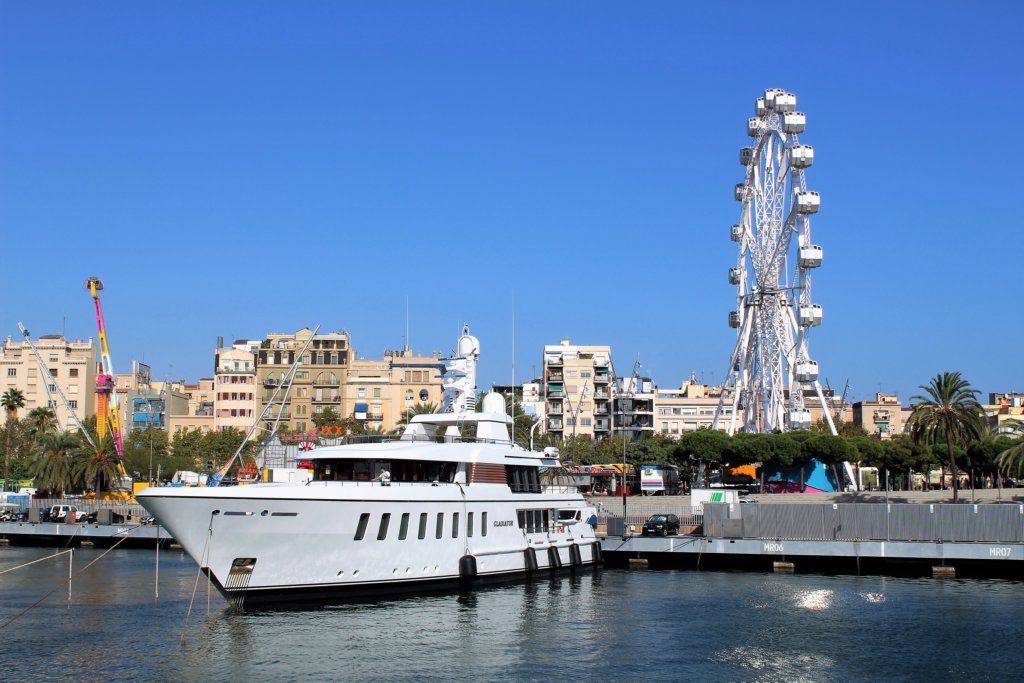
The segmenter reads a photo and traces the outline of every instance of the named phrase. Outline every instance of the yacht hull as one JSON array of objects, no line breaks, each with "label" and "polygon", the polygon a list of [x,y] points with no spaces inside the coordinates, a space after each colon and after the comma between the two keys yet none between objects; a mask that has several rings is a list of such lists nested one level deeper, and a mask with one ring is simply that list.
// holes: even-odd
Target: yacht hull
[{"label": "yacht hull", "polygon": [[469,587],[597,564],[601,555],[592,526],[584,523],[558,524],[558,511],[586,509],[579,494],[512,494],[505,486],[411,485],[348,484],[315,482],[310,485],[273,484],[211,489],[148,489],[138,495],[138,502],[157,518],[231,603],[248,606],[386,596]]}]

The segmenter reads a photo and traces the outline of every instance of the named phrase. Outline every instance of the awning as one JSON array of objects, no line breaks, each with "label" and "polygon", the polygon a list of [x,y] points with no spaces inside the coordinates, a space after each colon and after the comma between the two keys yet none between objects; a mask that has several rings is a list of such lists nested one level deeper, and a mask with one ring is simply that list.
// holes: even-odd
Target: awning
[{"label": "awning", "polygon": [[356,403],[354,407],[354,411],[358,413],[364,413],[368,412],[368,404],[364,403]]}]

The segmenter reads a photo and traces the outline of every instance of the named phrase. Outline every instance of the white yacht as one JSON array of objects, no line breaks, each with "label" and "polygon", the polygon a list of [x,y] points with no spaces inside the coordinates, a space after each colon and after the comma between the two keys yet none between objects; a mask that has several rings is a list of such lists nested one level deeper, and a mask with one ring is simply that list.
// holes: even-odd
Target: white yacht
[{"label": "white yacht", "polygon": [[480,412],[476,410],[475,374],[480,343],[465,328],[455,357],[446,362],[444,412],[413,416],[401,436],[390,440],[323,447],[308,453],[315,469],[308,483],[271,483],[229,487],[149,488],[139,493],[136,500],[162,524],[232,603],[248,605],[375,595],[462,586],[599,563],[602,554],[592,523],[594,513],[574,487],[557,485],[550,475],[561,467],[555,452],[535,453],[516,445],[510,437],[511,418],[506,414],[504,398],[494,392],[484,396]]}]

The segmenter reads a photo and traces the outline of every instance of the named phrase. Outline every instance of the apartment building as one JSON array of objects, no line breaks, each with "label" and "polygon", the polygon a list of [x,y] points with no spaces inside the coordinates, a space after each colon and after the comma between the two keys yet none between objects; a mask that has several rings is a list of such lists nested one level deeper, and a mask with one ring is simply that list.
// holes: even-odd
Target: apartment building
[{"label": "apartment building", "polygon": [[909,414],[908,409],[903,408],[896,394],[877,393],[874,401],[861,401],[853,403],[853,423],[867,431],[868,435],[883,440],[888,440],[894,435],[903,433],[905,428],[905,422]]},{"label": "apartment building", "polygon": [[[35,407],[48,407],[53,411],[58,422],[66,429],[75,430],[77,426],[71,416],[71,411],[82,421],[95,414],[95,395],[97,371],[97,350],[92,338],[84,342],[80,338],[69,342],[61,335],[43,335],[34,342],[46,368],[42,372],[28,342],[22,341],[14,342],[10,336],[0,348],[0,393],[12,388],[20,390],[24,395],[25,407],[17,413],[19,418],[23,418]],[[58,386],[69,401],[70,412],[65,408],[55,392]],[[0,411],[0,425],[7,421],[6,411]]]},{"label": "apartment building", "polygon": [[988,403],[982,406],[990,428],[1000,431],[1010,430],[1009,426],[1003,426],[1005,422],[1010,421],[1012,425],[1016,422],[1024,422],[1024,393],[1014,392],[994,392],[989,394]]},{"label": "apartment building", "polygon": [[544,346],[543,365],[544,372],[542,387],[547,431],[560,438],[585,437],[600,440],[611,435],[611,347],[606,345],[573,345],[570,340],[563,340],[557,345]]},{"label": "apartment building", "polygon": [[621,434],[630,441],[636,441],[655,432],[655,411],[656,389],[650,377],[617,378],[612,386],[613,393],[612,408],[614,434]]},{"label": "apartment building", "polygon": [[[290,334],[272,333],[259,343],[256,360],[257,414],[277,395],[275,406],[285,402],[279,425],[293,431],[305,432],[314,428],[313,415],[331,409],[343,416],[343,392],[350,364],[350,335],[345,331],[313,334],[312,330],[305,328]],[[310,342],[296,371],[288,396],[284,398],[283,382],[292,364],[308,340]],[[268,427],[278,418],[279,408],[274,407],[262,420]]]},{"label": "apartment building", "polygon": [[213,430],[220,431],[233,428],[243,433],[248,432],[259,413],[259,407],[257,381],[257,357],[260,345],[260,341],[236,340],[231,347],[224,347],[222,338],[218,338],[218,347],[215,353],[215,366],[211,408],[210,412],[213,417]]},{"label": "apartment building", "polygon": [[[657,388],[654,401],[655,414],[654,427],[657,432],[673,437],[678,437],[684,433],[712,426],[722,390],[720,386],[711,387],[699,382],[692,376],[689,380],[683,382],[679,388],[665,389]],[[731,404],[723,407],[722,421],[719,425],[719,429],[726,429],[732,414]]]},{"label": "apartment building", "polygon": [[443,385],[444,363],[438,354],[431,356],[414,355],[408,347],[398,350],[386,350],[382,360],[355,359],[351,363],[345,383],[343,408],[340,414],[344,417],[352,416],[367,429],[389,431],[393,430],[401,420],[420,404],[432,404],[439,410],[443,400]]}]

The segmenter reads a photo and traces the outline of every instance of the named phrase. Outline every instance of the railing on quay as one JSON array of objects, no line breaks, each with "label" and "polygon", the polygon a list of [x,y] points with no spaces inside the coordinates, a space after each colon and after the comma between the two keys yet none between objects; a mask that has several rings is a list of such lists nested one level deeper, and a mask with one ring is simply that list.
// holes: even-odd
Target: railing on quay
[{"label": "railing on quay", "polygon": [[[634,514],[623,516],[610,514],[606,512],[598,512],[598,526],[605,525],[608,536],[623,536],[628,533],[640,533],[644,524],[652,516],[645,514]],[[704,523],[703,507],[692,507],[689,511],[678,514],[681,531],[685,533],[687,528],[701,527]]]},{"label": "railing on quay", "polygon": [[1004,543],[1024,543],[1024,504],[843,504],[756,504],[706,503],[704,507],[704,535],[709,537],[786,540],[844,540]]}]

